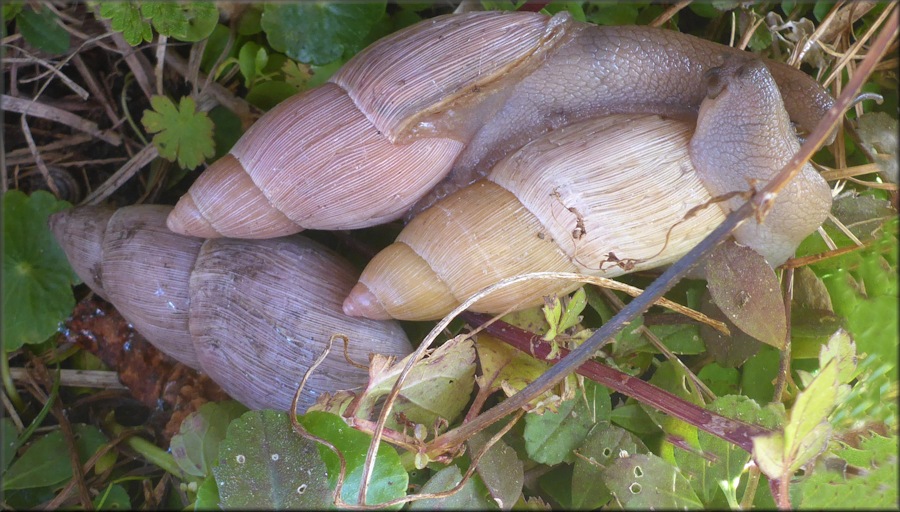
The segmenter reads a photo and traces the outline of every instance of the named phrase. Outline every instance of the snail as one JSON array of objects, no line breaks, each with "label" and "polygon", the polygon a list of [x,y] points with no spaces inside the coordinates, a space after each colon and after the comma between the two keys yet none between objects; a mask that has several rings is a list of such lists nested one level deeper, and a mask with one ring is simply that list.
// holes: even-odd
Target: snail
[{"label": "snail", "polygon": [[[358,274],[349,263],[315,242],[300,236],[255,241],[227,239],[205,240],[171,233],[164,225],[172,206],[140,205],[116,210],[87,206],[55,213],[50,220],[51,228],[77,274],[94,292],[111,302],[134,327],[164,353],[210,375],[229,395],[251,408],[288,409],[299,382],[310,365],[323,351],[332,334],[343,334],[349,338],[349,358],[364,365],[370,352],[403,357],[412,351],[410,343],[397,323],[346,317],[339,308]],[[368,376],[365,367],[352,366],[346,359],[339,341],[307,382],[299,404],[306,410],[319,394],[364,385]]]},{"label": "snail", "polygon": [[[298,232],[304,229],[356,229],[400,218],[414,203],[427,204],[426,192],[450,174],[432,193],[438,196],[470,183],[508,154],[550,130],[600,115],[618,113],[652,113],[693,120],[705,95],[704,72],[722,63],[724,58],[748,53],[672,31],[640,26],[602,27],[575,21],[565,12],[550,16],[527,12],[471,12],[425,20],[379,40],[346,63],[326,84],[283,101],[254,124],[227,154],[201,174],[170,215],[167,225],[175,232],[203,237],[269,238]],[[786,101],[791,120],[810,131],[834,101],[811,77],[784,64],[765,61]]]},{"label": "snail", "polygon": [[[430,319],[442,317],[479,290],[502,279],[533,271],[564,271],[613,277],[624,273],[668,264],[679,258],[724,220],[724,215],[748,200],[746,195],[721,202],[726,194],[747,192],[755,180],[766,182],[800,149],[776,83],[762,61],[731,57],[720,67],[708,71],[708,96],[702,103],[697,124],[649,115],[614,115],[575,123],[536,139],[494,166],[487,178],[454,193],[412,219],[393,244],[381,251],[368,265],[342,307],[347,314],[371,318]],[[760,253],[772,267],[784,263],[803,239],[821,225],[830,210],[831,194],[827,182],[808,165],[777,198],[762,225],[750,220],[733,233],[736,240]],[[572,291],[579,284],[530,281],[511,286],[477,301],[471,310],[496,314],[540,303],[542,295]]]}]

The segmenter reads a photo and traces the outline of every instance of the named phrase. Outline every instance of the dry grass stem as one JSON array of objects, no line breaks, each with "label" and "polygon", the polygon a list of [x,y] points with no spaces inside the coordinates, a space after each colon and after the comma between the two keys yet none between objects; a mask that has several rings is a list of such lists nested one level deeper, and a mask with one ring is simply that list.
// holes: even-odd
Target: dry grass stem
[{"label": "dry grass stem", "polygon": [[121,137],[117,134],[107,131],[100,130],[96,123],[89,121],[67,111],[29,100],[3,95],[0,98],[0,106],[4,111],[19,113],[60,123],[75,129],[89,134],[112,145],[117,146],[121,145],[122,141]]}]

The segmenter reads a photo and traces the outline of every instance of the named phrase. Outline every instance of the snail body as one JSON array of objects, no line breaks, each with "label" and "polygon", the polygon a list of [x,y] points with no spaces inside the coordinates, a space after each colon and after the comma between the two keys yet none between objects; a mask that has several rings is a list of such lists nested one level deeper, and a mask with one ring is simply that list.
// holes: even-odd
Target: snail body
[{"label": "snail body", "polygon": [[[651,113],[694,119],[706,92],[703,74],[731,55],[745,55],[741,51],[672,31],[643,27],[600,27],[572,20],[566,12],[550,17],[535,13],[476,12],[428,19],[377,41],[348,62],[325,85],[290,98],[263,116],[222,159],[203,172],[169,217],[168,226],[176,232],[203,237],[269,238],[309,229],[353,229],[400,218],[414,203],[426,204],[428,191],[451,173],[433,194],[436,198],[469,183],[513,151],[545,132],[592,117],[614,113]],[[788,101],[790,117],[804,129],[811,129],[833,101],[808,75],[783,64],[767,63],[777,84]]]},{"label": "snail body", "polygon": [[[50,226],[78,275],[99,295],[113,303],[130,323],[160,350],[186,364],[209,374],[226,392],[249,407],[287,409],[302,375],[322,351],[333,333],[349,337],[348,355],[355,361],[365,364],[371,351],[401,357],[412,351],[408,339],[396,323],[346,317],[339,306],[355,280],[356,272],[350,264],[322,246],[300,236],[257,241],[225,239],[205,240],[170,233],[164,223],[172,207],[141,205],[115,211],[99,207],[82,207],[53,214]],[[303,409],[312,404],[318,394],[363,385],[367,380],[367,371],[346,362],[339,342],[311,377],[299,401]]]},{"label": "snail body", "polygon": [[[696,131],[691,123],[647,115],[616,115],[586,120],[549,133],[504,159],[482,180],[453,194],[416,216],[390,245],[371,261],[342,306],[348,314],[372,318],[429,319],[442,317],[479,290],[502,279],[529,272],[564,271],[609,277],[671,263],[687,252],[719,224],[726,213],[739,206],[747,197],[723,204],[716,199],[723,194],[749,191],[752,179],[768,181],[800,148],[775,83],[764,64],[735,57],[709,75],[709,94],[701,109]],[[830,188],[811,168],[797,177],[774,203],[772,211],[761,225],[750,221],[734,234],[735,239],[762,254],[772,266],[784,262],[806,236],[823,222],[831,206]],[[531,281],[510,286],[476,302],[471,309],[495,314],[538,304],[544,295],[572,291],[578,284]]]}]

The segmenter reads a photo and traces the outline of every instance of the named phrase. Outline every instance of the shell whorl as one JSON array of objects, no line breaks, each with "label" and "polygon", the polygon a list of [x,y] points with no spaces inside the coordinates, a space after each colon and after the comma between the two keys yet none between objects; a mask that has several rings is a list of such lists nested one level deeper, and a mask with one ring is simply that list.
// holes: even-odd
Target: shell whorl
[{"label": "shell whorl", "polygon": [[[62,211],[51,217],[51,227],[78,274],[91,286],[97,286],[135,328],[161,351],[207,373],[231,396],[252,408],[288,408],[300,379],[314,359],[318,358],[333,333],[349,337],[348,352],[353,360],[365,364],[370,351],[402,357],[411,352],[409,341],[397,323],[347,317],[341,310],[341,303],[358,276],[352,266],[335,253],[304,237],[294,236],[259,241],[228,239],[205,240],[174,234],[164,226],[171,207],[142,205],[123,208],[115,212],[94,206]],[[304,409],[313,403],[319,394],[364,385],[368,376],[366,370],[347,363],[339,340],[307,385],[299,403]]]},{"label": "shell whorl", "polygon": [[[690,249],[724,218],[718,207],[706,208],[689,217],[687,212],[711,199],[693,172],[687,150],[691,125],[655,116],[632,116],[618,115],[581,122],[556,131],[529,144],[498,164],[487,178],[448,197],[413,219],[398,237],[397,242],[375,258],[360,276],[360,281],[343,304],[346,313],[377,318],[426,319],[439,318],[475,292],[503,278],[534,271],[566,271],[611,277],[632,271],[671,263]],[[571,291],[577,284],[534,281],[512,286],[475,304],[472,310],[496,313],[537,304],[543,295]],[[434,276],[406,281],[403,276],[414,265],[423,274],[423,261]]]}]

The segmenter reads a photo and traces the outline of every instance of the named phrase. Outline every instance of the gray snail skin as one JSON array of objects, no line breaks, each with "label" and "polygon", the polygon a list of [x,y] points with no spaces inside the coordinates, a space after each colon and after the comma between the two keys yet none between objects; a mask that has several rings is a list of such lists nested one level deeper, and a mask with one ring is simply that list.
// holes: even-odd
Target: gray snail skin
[{"label": "gray snail skin", "polygon": [[[708,72],[709,86],[707,97],[702,103],[696,129],[690,145],[691,160],[700,179],[712,194],[718,196],[763,187],[799,151],[800,145],[785,109],[781,94],[766,65],[759,60],[732,58],[722,66]],[[799,173],[778,195],[762,224],[750,219],[734,231],[735,240],[761,253],[770,265],[778,266],[788,259],[803,240],[823,223],[831,209],[832,201],[831,189],[823,178],[808,162]],[[740,207],[746,198],[735,197],[721,204],[727,213]]]},{"label": "gray snail skin", "polygon": [[[413,350],[398,323],[347,317],[340,308],[358,273],[350,264],[321,245],[300,236],[264,240],[202,239],[175,234],[164,226],[172,207],[143,205],[114,210],[88,206],[58,212],[50,218],[51,228],[76,272],[90,288],[111,303],[143,335],[161,351],[207,374],[234,398],[252,408],[288,409],[298,384],[307,370],[323,351],[333,333],[348,336],[350,358],[365,365],[371,352],[403,357]],[[305,411],[321,393],[363,386],[368,380],[367,370],[347,363],[341,341],[336,341],[330,353],[309,379],[299,405]]]},{"label": "gray snail skin", "polygon": [[[773,177],[800,147],[769,65],[741,56],[729,56],[723,66],[708,71],[708,93],[701,103],[697,124],[651,115],[613,115],[585,120],[550,132],[501,160],[485,178],[448,196],[412,219],[394,243],[373,258],[342,306],[346,313],[370,318],[439,319],[481,289],[500,280],[528,272],[561,271],[608,277],[673,263],[712,231],[732,209],[739,207],[746,197],[717,203],[713,199],[724,194],[748,191],[754,179],[760,186]],[[762,225],[748,219],[734,234],[735,239],[762,254],[770,265],[779,265],[824,221],[831,207],[831,192],[825,180],[809,166],[780,194]],[[496,314],[539,304],[545,295],[571,292],[579,284],[532,281],[514,285],[476,302],[471,310]]]},{"label": "gray snail skin", "polygon": [[[502,159],[548,131],[606,114],[656,114],[694,121],[707,92],[705,73],[732,56],[744,56],[748,53],[669,30],[635,26],[602,27],[575,21],[566,13],[549,16],[525,12],[475,12],[428,19],[382,39],[355,56],[323,86],[298,94],[273,108],[248,130],[229,153],[201,174],[167,220],[174,232],[202,237],[270,238],[310,229],[356,229],[398,219],[416,203],[415,211],[482,177]],[[789,118],[809,132],[832,104],[832,99],[811,77],[782,63],[765,62],[786,104]]]}]

